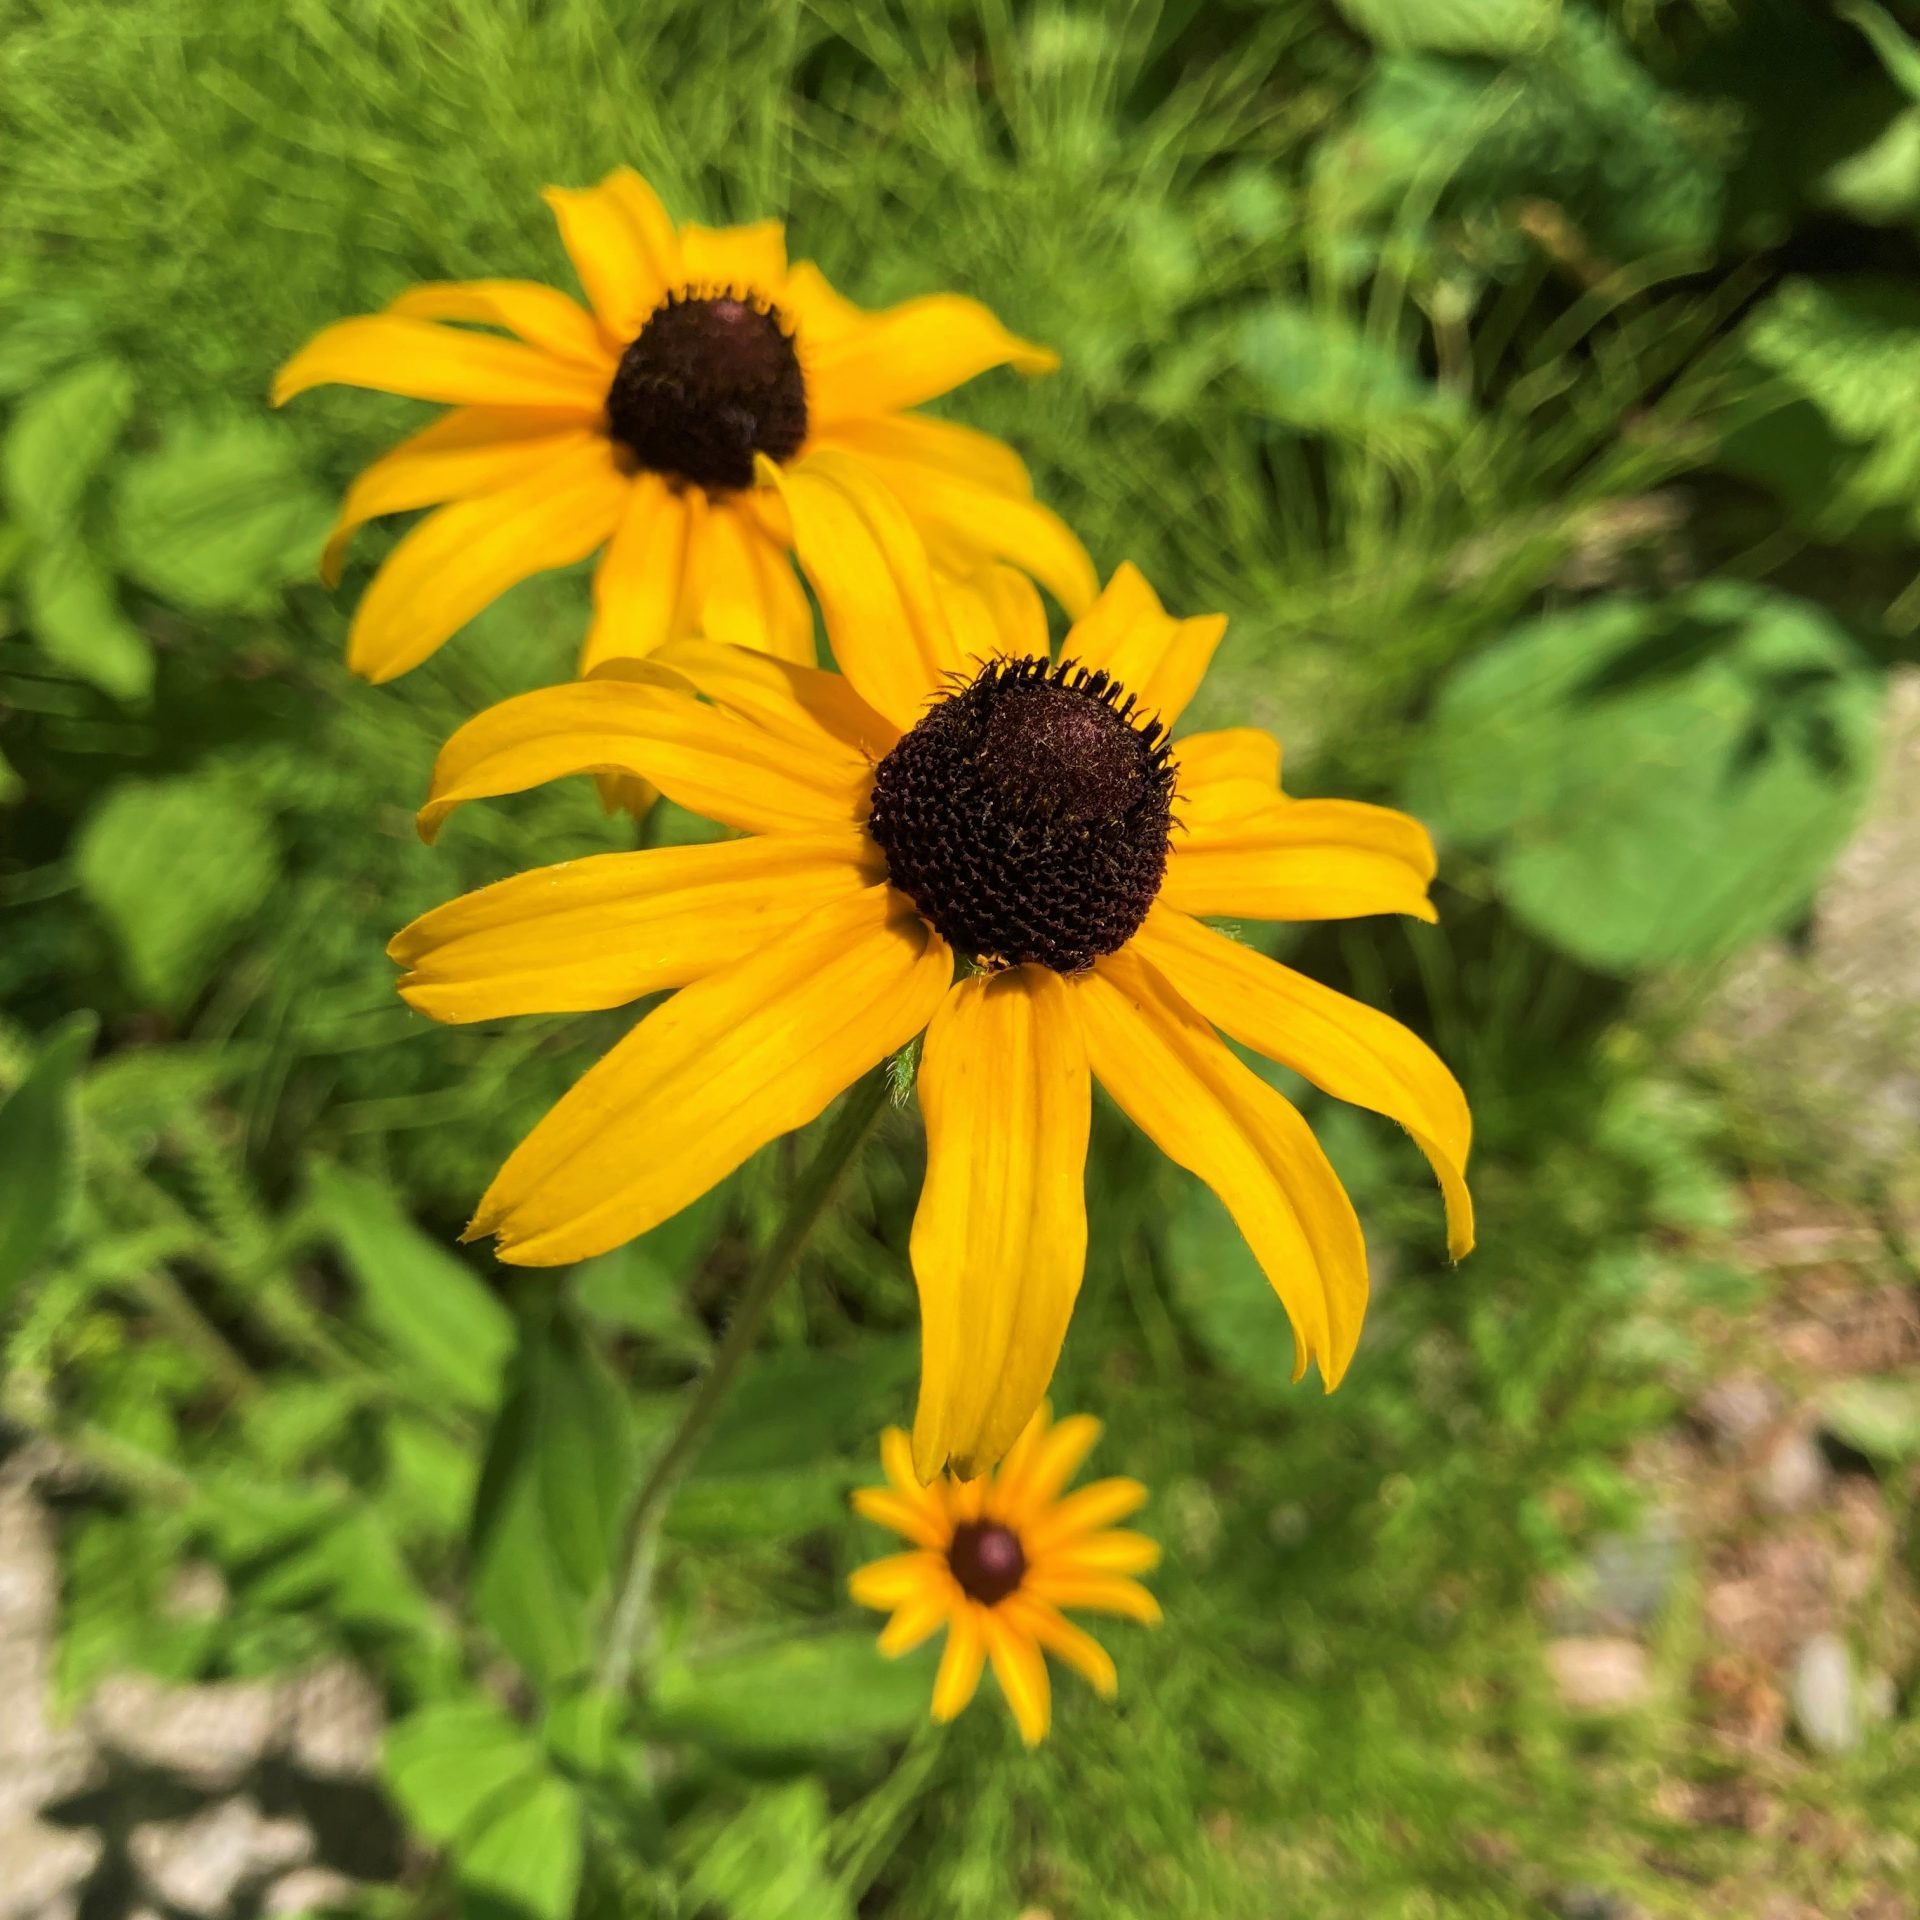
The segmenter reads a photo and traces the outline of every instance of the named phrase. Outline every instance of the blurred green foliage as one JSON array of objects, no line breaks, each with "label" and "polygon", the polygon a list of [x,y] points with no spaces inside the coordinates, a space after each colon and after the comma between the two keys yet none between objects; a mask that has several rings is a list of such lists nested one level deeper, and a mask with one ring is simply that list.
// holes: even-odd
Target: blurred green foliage
[{"label": "blurred green foliage", "polygon": [[[1738,1840],[1676,1827],[1645,1794],[1649,1765],[1690,1765],[1674,1722],[1623,1731],[1568,1718],[1545,1686],[1532,1586],[1634,1510],[1623,1458],[1700,1371],[1691,1316],[1756,1297],[1717,1249],[1737,1213],[1725,1116],[1673,1063],[1675,1031],[1642,990],[1795,924],[1859,815],[1874,772],[1881,682],[1920,621],[1920,51],[1886,10],[1495,0],[1243,0],[1105,9],[994,0],[815,0],[807,6],[295,0],[262,10],[178,0],[0,0],[0,1262],[6,1432],[54,1434],[89,1478],[65,1519],[60,1683],[70,1699],[127,1664],[174,1677],[265,1673],[345,1650],[387,1691],[386,1788],[438,1867],[367,1914],[845,1916],[1522,1916],[1593,1885],[1677,1914]],[[346,613],[381,544],[369,535],[337,600],[312,577],[332,498],[411,411],[336,392],[266,415],[270,370],[318,326],[429,277],[567,274],[537,190],[636,164],[683,217],[787,216],[794,243],[867,303],[956,286],[1064,355],[1051,381],[984,380],[952,410],[1014,441],[1105,570],[1132,557],[1180,608],[1233,616],[1196,723],[1251,719],[1285,738],[1290,789],[1408,800],[1442,836],[1444,925],[1290,931],[1289,956],[1433,1034],[1475,1101],[1483,1251],[1451,1273],[1419,1156],[1356,1116],[1312,1106],[1367,1221],[1381,1287],[1358,1366],[1337,1398],[1289,1387],[1284,1320],[1215,1203],[1102,1111],[1090,1174],[1095,1246],[1056,1397],[1109,1416],[1102,1463],[1152,1483],[1167,1626],[1117,1629],[1118,1708],[1064,1691],[1054,1742],[1030,1757],[989,1704],[942,1733],[923,1725],[930,1656],[882,1663],[842,1583],[880,1544],[843,1506],[912,1394],[914,1310],[904,1254],[920,1153],[910,1114],[890,1119],[669,1518],[640,1692],[616,1702],[590,1684],[623,1502],[702,1361],[797,1162],[789,1141],[636,1246],[561,1276],[506,1274],[453,1238],[494,1165],[629,1016],[437,1030],[396,1002],[383,943],[411,915],[470,884],[627,838],[583,787],[467,812],[433,853],[410,830],[435,744],[481,703],[566,673],[586,609],[582,577],[529,582],[398,687],[361,688],[339,666]],[[1897,1726],[1834,1788],[1913,1826],[1916,1746]],[[1915,1408],[1882,1391],[1840,1410],[1863,1453],[1911,1458]],[[226,1611],[180,1618],[166,1594],[186,1564],[219,1569]]]}]

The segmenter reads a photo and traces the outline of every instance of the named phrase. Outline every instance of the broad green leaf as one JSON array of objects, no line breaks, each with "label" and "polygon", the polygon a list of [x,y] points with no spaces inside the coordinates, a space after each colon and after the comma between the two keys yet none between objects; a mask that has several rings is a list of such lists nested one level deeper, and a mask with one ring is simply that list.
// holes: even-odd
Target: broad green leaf
[{"label": "broad green leaf", "polygon": [[1898,1467],[1920,1460],[1920,1380],[1899,1376],[1857,1378],[1835,1382],[1820,1394],[1821,1423],[1842,1442],[1878,1463]]},{"label": "broad green leaf", "polygon": [[1859,818],[1872,782],[1878,744],[1881,681],[1845,633],[1814,605],[1745,585],[1719,582],[1660,603],[1621,597],[1530,622],[1455,673],[1442,690],[1409,785],[1412,809],[1455,844],[1490,846],[1511,905],[1539,932],[1587,964],[1614,970],[1714,961],[1782,924],[1802,909]]},{"label": "broad green leaf", "polygon": [[0,1308],[12,1297],[55,1243],[71,1201],[74,1184],[74,1087],[92,1045],[99,1022],[91,1012],[74,1013],[48,1035],[25,1076],[0,1103],[0,1235]]},{"label": "broad green leaf", "polygon": [[91,350],[100,335],[99,314],[86,300],[49,291],[45,284],[24,276],[12,286],[0,318],[0,397],[9,397],[42,388],[61,365]]},{"label": "broad green leaf", "polygon": [[82,824],[75,860],[82,891],[111,927],[135,988],[152,1003],[169,1011],[181,1009],[197,995],[229,942],[263,905],[279,874],[279,855],[271,822],[225,783],[190,777],[160,783],[126,782],[115,787]]},{"label": "broad green leaf", "polygon": [[717,1831],[703,1826],[688,1834],[683,1851],[690,1867],[687,1890],[702,1909],[711,1909],[725,1920],[852,1920],[854,1907],[846,1891],[832,1880],[827,1859],[829,1815],[825,1786],[816,1779],[805,1779],[760,1792]]},{"label": "broad green leaf", "polygon": [[492,1797],[516,1782],[540,1775],[545,1763],[537,1740],[490,1701],[475,1697],[423,1707],[387,1729],[382,1748],[382,1773],[403,1813],[430,1840],[444,1846],[453,1843]]},{"label": "broad green leaf", "polygon": [[106,462],[131,414],[136,389],[130,369],[114,359],[92,360],[54,379],[20,403],[0,445],[0,497],[23,524],[43,537],[71,532],[86,485]]},{"label": "broad green leaf", "polygon": [[1920,102],[1920,46],[1876,0],[1838,0],[1836,11],[1866,37],[1887,73],[1913,101]]},{"label": "broad green leaf", "polygon": [[1739,336],[1739,352],[1754,376],[1749,393],[1731,412],[1718,451],[1722,464],[1775,490],[1800,521],[1829,538],[1909,538],[1920,525],[1920,290],[1903,281],[1852,276],[1842,283],[1790,278],[1754,311]]},{"label": "broad green leaf", "polygon": [[804,1463],[835,1458],[848,1443],[868,1442],[901,1401],[901,1392],[918,1363],[917,1341],[910,1337],[869,1340],[849,1352],[785,1348],[758,1354],[745,1365],[699,1459],[700,1477],[789,1471]]},{"label": "broad green leaf", "polygon": [[459,1258],[415,1227],[392,1190],[367,1176],[341,1167],[315,1167],[312,1182],[318,1214],[339,1246],[358,1286],[361,1314],[390,1351],[418,1375],[424,1394],[449,1397],[457,1405],[483,1410],[498,1404],[502,1374],[514,1343],[511,1314]]},{"label": "broad green leaf", "polygon": [[1561,20],[1560,0],[1337,0],[1342,14],[1377,46],[1389,50],[1425,49],[1445,53],[1508,54],[1540,46],[1551,37]]},{"label": "broad green leaf", "polygon": [[508,1395],[492,1435],[476,1498],[472,1530],[473,1592],[477,1609],[515,1658],[538,1680],[555,1681],[583,1670],[592,1652],[591,1637],[634,1482],[636,1446],[631,1415],[619,1383],[576,1331],[558,1320],[543,1328],[528,1328],[510,1376]]},{"label": "broad green leaf", "polygon": [[123,702],[140,703],[149,696],[155,672],[148,638],[123,613],[110,577],[74,536],[59,536],[38,547],[27,561],[23,582],[23,602],[28,627],[40,651],[61,668]]},{"label": "broad green leaf", "polygon": [[665,1350],[691,1358],[704,1357],[711,1344],[700,1321],[688,1305],[688,1290],[724,1224],[724,1182],[649,1232],[611,1252],[584,1263],[573,1274],[574,1295],[586,1313],[606,1325],[646,1336]]},{"label": "broad green leaf", "polygon": [[476,1920],[568,1920],[574,1911],[583,1855],[583,1810],[577,1788],[556,1774],[540,1773],[509,1785],[483,1806],[452,1848],[463,1895],[462,1911]]},{"label": "broad green leaf", "polygon": [[878,1653],[871,1632],[830,1632],[692,1656],[662,1668],[653,1701],[655,1727],[660,1733],[740,1755],[800,1755],[859,1747],[903,1733],[925,1714],[929,1682],[925,1657],[889,1661]]},{"label": "broad green leaf", "polygon": [[837,1525],[845,1516],[847,1495],[859,1479],[854,1469],[844,1463],[822,1462],[788,1470],[695,1473],[677,1489],[666,1517],[666,1531],[679,1540],[708,1543],[789,1539]]},{"label": "broad green leaf", "polygon": [[1339,317],[1276,302],[1244,318],[1236,332],[1237,363],[1270,417],[1309,432],[1325,432],[1357,441],[1431,435],[1464,425],[1464,409],[1413,367]]},{"label": "broad green leaf", "polygon": [[118,562],[126,574],[162,597],[189,608],[264,610],[287,581],[312,575],[330,522],[332,506],[300,469],[288,434],[267,419],[238,419],[214,423],[175,422],[156,449],[125,464],[115,490],[113,527]]}]

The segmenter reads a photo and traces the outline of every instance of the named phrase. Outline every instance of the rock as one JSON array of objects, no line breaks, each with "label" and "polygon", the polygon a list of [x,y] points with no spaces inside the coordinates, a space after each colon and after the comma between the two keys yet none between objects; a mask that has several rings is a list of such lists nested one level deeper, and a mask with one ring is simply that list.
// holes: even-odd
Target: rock
[{"label": "rock", "polygon": [[1598,1714],[1626,1713],[1644,1703],[1650,1690],[1647,1652],[1637,1641],[1617,1636],[1564,1637],[1549,1644],[1545,1656],[1562,1704],[1572,1712]]},{"label": "rock", "polygon": [[100,1854],[103,1842],[92,1832],[63,1830],[28,1819],[0,1829],[0,1920],[37,1920],[90,1873]]},{"label": "rock", "polygon": [[132,1673],[113,1676],[96,1687],[85,1716],[94,1739],[126,1756],[211,1788],[231,1785],[277,1741],[282,1709],[280,1691],[269,1683],[243,1682],[185,1687],[168,1686],[147,1676]]},{"label": "rock", "polygon": [[1777,1416],[1781,1405],[1779,1392],[1768,1379],[1756,1374],[1736,1374],[1714,1382],[1696,1400],[1693,1410],[1695,1417],[1728,1452],[1738,1451],[1753,1441]]},{"label": "rock", "polygon": [[1810,1431],[1798,1426],[1780,1434],[1766,1452],[1755,1476],[1754,1491],[1761,1506],[1771,1512],[1784,1515],[1808,1511],[1818,1504],[1828,1485],[1828,1466]]},{"label": "rock", "polygon": [[1553,1624],[1558,1632],[1574,1636],[1613,1633],[1646,1628],[1659,1618],[1684,1562],[1681,1531],[1670,1514],[1654,1511],[1635,1531],[1606,1534],[1595,1541],[1583,1565],[1567,1580],[1553,1611]]},{"label": "rock", "polygon": [[309,1671],[286,1687],[287,1756],[306,1773],[330,1777],[364,1778],[374,1772],[385,1719],[384,1698],[368,1676],[348,1661],[335,1661]]},{"label": "rock", "polygon": [[304,1865],[273,1882],[262,1898],[260,1912],[267,1916],[297,1916],[347,1906],[360,1890],[357,1882],[329,1868]]},{"label": "rock", "polygon": [[1796,1728],[1809,1746],[1822,1753],[1837,1754],[1853,1750],[1860,1742],[1861,1730],[1852,1661],[1845,1643],[1834,1633],[1819,1633],[1804,1643],[1794,1661],[1789,1684],[1789,1699]]},{"label": "rock", "polygon": [[300,1820],[265,1816],[243,1799],[229,1799],[186,1821],[148,1824],[134,1828],[128,1845],[132,1860],[151,1888],[167,1905],[198,1916],[222,1913],[242,1886],[303,1863],[312,1854],[313,1836]]}]

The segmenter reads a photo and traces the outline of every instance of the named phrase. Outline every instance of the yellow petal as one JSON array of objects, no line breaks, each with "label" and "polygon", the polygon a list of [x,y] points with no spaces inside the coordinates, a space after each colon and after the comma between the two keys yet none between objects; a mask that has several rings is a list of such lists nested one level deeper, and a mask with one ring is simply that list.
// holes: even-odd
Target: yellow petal
[{"label": "yellow petal", "polygon": [[1404,1125],[1429,1160],[1445,1194],[1451,1257],[1460,1258],[1473,1246],[1473,1208],[1464,1177],[1471,1140],[1471,1120],[1464,1094],[1448,1069],[1423,1041],[1389,1016],[1320,984],[1157,902],[1134,943],[1199,1014],[1242,1044],[1287,1067],[1334,1097],[1382,1114]]},{"label": "yellow petal", "polygon": [[784,469],[762,460],[761,475],[777,485],[790,513],[799,561],[819,598],[836,663],[863,698],[902,731],[914,724],[927,702],[962,662],[939,598],[926,549],[903,506],[857,457],[825,450]]},{"label": "yellow petal", "polygon": [[715,502],[707,520],[703,602],[693,627],[708,640],[770,654],[812,668],[816,661],[812,613],[788,552],[768,538],[757,516],[734,501]]},{"label": "yellow petal", "polygon": [[849,1578],[849,1594],[858,1604],[888,1611],[931,1593],[944,1593],[949,1576],[943,1555],[925,1549],[893,1555],[861,1566]]},{"label": "yellow petal", "polygon": [[817,446],[843,450],[861,458],[892,489],[920,525],[930,544],[951,569],[965,571],[989,558],[1010,562],[1040,581],[1072,615],[1086,611],[1099,587],[1092,563],[1078,539],[1053,511],[1033,499],[1023,469],[1012,486],[1001,475],[986,481],[979,472],[987,463],[970,444],[963,451],[974,471],[957,470],[949,464],[931,464],[889,451],[897,426],[953,428],[947,423],[898,418],[852,422],[818,435]]},{"label": "yellow petal", "polygon": [[996,492],[1030,496],[1033,490],[1029,472],[1019,455],[999,439],[957,422],[904,413],[846,420],[820,433],[820,442],[866,457],[950,474]]},{"label": "yellow petal", "polygon": [[610,659],[645,659],[670,639],[694,630],[702,593],[703,533],[708,501],[700,489],[674,490],[657,474],[642,471],[631,480],[626,506],[592,582],[594,610],[578,668],[583,676]]},{"label": "yellow petal", "polygon": [[922,1378],[913,1436],[914,1469],[926,1481],[951,1460],[955,1474],[969,1480],[993,1465],[1027,1425],[1052,1376],[1083,1273],[1086,1247],[1085,1163],[1090,1111],[1090,1078],[1071,998],[1060,976],[1038,966],[1025,966],[961,981],[946,997],[928,1030],[917,1084],[927,1135],[927,1170],[910,1240],[921,1306]]},{"label": "yellow petal", "polygon": [[606,540],[624,503],[629,483],[614,469],[605,440],[589,435],[505,488],[441,507],[408,531],[376,573],[357,607],[349,635],[349,668],[376,683],[391,679],[417,665],[503,592],[533,574],[579,561]]},{"label": "yellow petal", "polygon": [[1100,1531],[1137,1511],[1147,1501],[1147,1489],[1139,1481],[1123,1477],[1111,1477],[1091,1484],[1065,1496],[1044,1513],[1026,1522],[1021,1539],[1030,1560],[1040,1561],[1065,1544]]},{"label": "yellow petal", "polygon": [[618,168],[591,189],[548,189],[543,196],[556,218],[565,247],[598,318],[617,342],[632,341],[651,312],[682,279],[680,255],[672,224],[652,189],[630,168]]},{"label": "yellow petal", "polygon": [[678,675],[709,699],[794,744],[835,759],[865,763],[878,760],[897,743],[900,732],[864,702],[841,675],[747,649],[691,639],[672,643],[655,656],[655,664]]},{"label": "yellow petal", "polygon": [[1048,1568],[1030,1569],[1023,1582],[1022,1592],[1056,1607],[1084,1609],[1129,1618],[1148,1625],[1158,1624],[1162,1617],[1161,1610],[1151,1593],[1132,1579],[1110,1575],[1071,1573]]},{"label": "yellow petal", "polygon": [[884,1658],[898,1658],[921,1645],[948,1620],[953,1610],[951,1598],[947,1595],[921,1597],[901,1607],[880,1632],[875,1645]]},{"label": "yellow petal", "polygon": [[797,328],[802,347],[803,363],[812,346],[837,339],[865,325],[872,317],[869,312],[839,293],[813,261],[794,262],[786,275],[779,302],[782,311]]},{"label": "yellow petal", "polygon": [[1049,1506],[1081,1466],[1100,1437],[1103,1428],[1098,1420],[1084,1414],[1071,1416],[1050,1427],[1031,1428],[1008,1459],[993,1488],[995,1513],[1011,1524],[1021,1523]]},{"label": "yellow petal", "polygon": [[575,414],[537,409],[460,408],[445,415],[371,464],[350,485],[324,551],[319,572],[328,586],[337,585],[348,544],[359,527],[378,517],[498,490],[596,436]]},{"label": "yellow petal", "polygon": [[1163,1555],[1157,1541],[1127,1529],[1107,1529],[1060,1544],[1049,1551],[1046,1563],[1055,1570],[1069,1573],[1136,1574],[1150,1571],[1158,1565]]},{"label": "yellow petal", "polygon": [[446,403],[556,408],[590,422],[601,418],[608,382],[604,370],[521,343],[400,315],[386,314],[349,318],[323,329],[285,364],[275,379],[271,396],[276,406],[318,385],[340,384]]},{"label": "yellow petal", "polygon": [[905,1431],[897,1427],[889,1427],[883,1432],[881,1446],[882,1465],[890,1488],[902,1498],[925,1509],[934,1520],[945,1525],[947,1513],[941,1484],[923,1485],[913,1469],[910,1439]]},{"label": "yellow petal", "polygon": [[1225,615],[1207,615],[1181,620],[1166,614],[1152,588],[1130,563],[1122,563],[1092,606],[1072,627],[1062,645],[1061,658],[1105,672],[1135,698],[1139,711],[1172,726],[1197,690],[1225,628]]},{"label": "yellow petal", "polygon": [[669,688],[614,679],[595,679],[546,688],[499,703],[463,725],[442,748],[418,823],[423,838],[433,839],[447,815],[467,801],[514,792],[576,773],[629,773],[650,780],[678,803],[721,823],[755,833],[799,832],[856,825],[864,813],[869,770],[853,756],[832,759]]},{"label": "yellow petal", "polygon": [[467,1237],[494,1234],[499,1258],[516,1264],[556,1265],[584,1259],[624,1243],[670,1217],[721,1180],[762,1145],[813,1120],[838,1093],[925,1028],[951,980],[952,954],[903,899],[883,885],[821,909],[776,941],[683,989],[646,1018],[563,1097],[507,1161],[482,1200]]},{"label": "yellow petal", "polygon": [[973,1700],[983,1668],[985,1653],[984,1610],[971,1602],[954,1613],[935,1682],[931,1711],[936,1722],[950,1722]]},{"label": "yellow petal", "polygon": [[679,231],[683,275],[689,284],[757,294],[769,302],[778,301],[788,274],[784,230],[781,221],[769,219],[747,225],[714,229],[691,223],[683,225]]},{"label": "yellow petal", "polygon": [[1110,1656],[1093,1637],[1069,1621],[1052,1605],[1022,1590],[1010,1596],[998,1607],[1010,1626],[1064,1660],[1084,1677],[1103,1698],[1112,1698],[1117,1691],[1117,1672]]},{"label": "yellow petal", "polygon": [[1225,1204],[1288,1312],[1296,1338],[1296,1379],[1314,1359],[1330,1391],[1344,1373],[1358,1340],[1367,1294],[1365,1247],[1352,1205],[1303,1118],[1282,1096],[1241,1062],[1156,970],[1129,946],[1074,981],[1093,1071],[1121,1108],[1172,1159],[1207,1182]]},{"label": "yellow petal", "polygon": [[1059,365],[1056,354],[1012,335],[984,305],[961,295],[937,294],[914,299],[870,316],[865,324],[819,343],[806,365],[810,417],[821,427],[851,418],[893,413],[919,405],[994,367],[1009,365],[1026,374],[1051,373]]},{"label": "yellow petal", "polygon": [[452,320],[497,326],[550,353],[598,369],[604,393],[616,369],[621,343],[611,343],[591,315],[561,291],[535,282],[490,278],[482,281],[429,283],[412,288],[390,303],[387,312],[428,320]]},{"label": "yellow petal", "polygon": [[991,565],[960,576],[942,575],[943,600],[959,655],[969,664],[1004,658],[1049,658],[1051,649],[1045,608],[1031,580],[1010,566]]},{"label": "yellow petal", "polygon": [[1275,737],[1257,728],[1233,728],[1187,735],[1172,744],[1177,774],[1175,817],[1184,833],[1198,826],[1259,811],[1280,801],[1281,748]]},{"label": "yellow petal", "polygon": [[918,1500],[903,1495],[889,1488],[867,1488],[854,1489],[850,1501],[857,1512],[924,1547],[938,1551],[943,1550],[952,1538],[952,1526],[943,1513]]},{"label": "yellow petal", "polygon": [[1160,899],[1170,907],[1204,917],[1307,921],[1401,912],[1431,922],[1438,918],[1426,894],[1436,866],[1430,838],[1418,822],[1394,810],[1355,801],[1283,799],[1257,811],[1222,820],[1198,817],[1174,834]]},{"label": "yellow petal", "polygon": [[1049,1732],[1051,1707],[1050,1686],[1044,1660],[1037,1645],[996,1607],[986,1610],[983,1624],[994,1673],[1012,1713],[1024,1745],[1037,1746]]},{"label": "yellow petal", "polygon": [[884,880],[884,867],[870,839],[852,832],[831,836],[775,835],[710,844],[597,855],[512,876],[441,906],[411,923],[389,944],[389,956],[409,970],[397,986],[411,1007],[436,1019],[458,1023],[529,1013],[583,1011],[619,1006],[660,989],[684,985],[761,946],[823,905]]}]

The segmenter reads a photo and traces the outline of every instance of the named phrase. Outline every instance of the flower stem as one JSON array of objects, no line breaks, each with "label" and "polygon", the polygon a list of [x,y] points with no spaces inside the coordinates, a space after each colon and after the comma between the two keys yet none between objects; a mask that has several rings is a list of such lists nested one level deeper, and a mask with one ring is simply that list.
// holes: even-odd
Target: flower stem
[{"label": "flower stem", "polygon": [[620,1688],[628,1679],[640,1648],[659,1522],[670,1493],[704,1442],[734,1380],[760,1334],[773,1301],[818,1222],[831,1205],[885,1103],[889,1082],[885,1067],[873,1071],[851,1089],[828,1134],[800,1176],[779,1226],[759,1257],[720,1344],[670,1438],[655,1459],[637,1493],[628,1516],[617,1561],[618,1577],[598,1679],[602,1688]]}]

